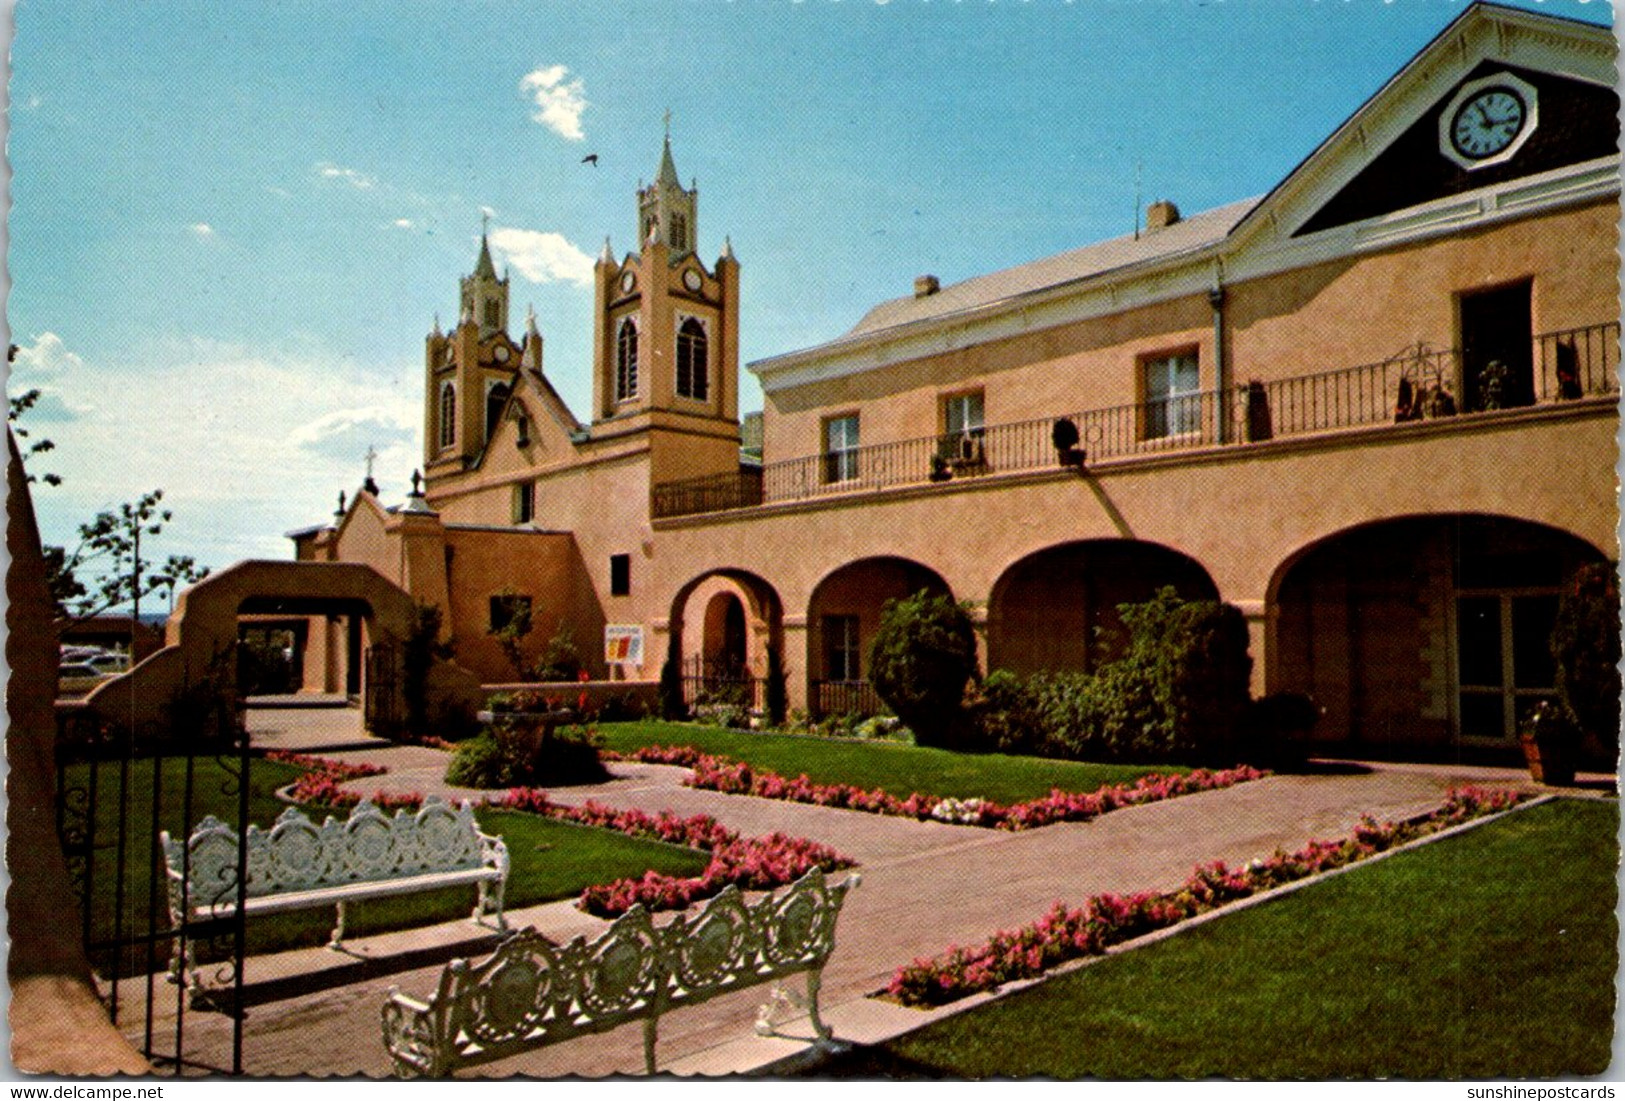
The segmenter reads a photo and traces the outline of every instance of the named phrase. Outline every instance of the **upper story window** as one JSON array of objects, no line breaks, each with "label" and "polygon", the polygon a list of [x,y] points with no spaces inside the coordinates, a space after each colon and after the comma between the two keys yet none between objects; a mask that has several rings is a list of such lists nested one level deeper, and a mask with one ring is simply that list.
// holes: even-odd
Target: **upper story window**
[{"label": "upper story window", "polygon": [[513,490],[512,516],[514,524],[527,524],[535,518],[535,502],[536,486],[534,482],[526,481],[514,485]]},{"label": "upper story window", "polygon": [[627,401],[635,399],[638,393],[638,330],[633,318],[625,318],[620,325],[617,338],[615,394],[616,401]]},{"label": "upper story window", "polygon": [[855,480],[858,475],[859,416],[855,413],[825,421],[824,480],[831,483]]},{"label": "upper story window", "polygon": [[449,381],[443,384],[440,395],[439,408],[439,447],[444,448],[453,446],[456,438],[456,421],[457,403],[455,385]]},{"label": "upper story window", "polygon": [[499,328],[501,324],[500,319],[500,305],[497,300],[488,298],[483,302],[484,325],[488,328]]},{"label": "upper story window", "polygon": [[685,251],[689,248],[687,242],[688,231],[686,218],[684,214],[673,212],[671,220],[671,237],[670,246],[677,251]]},{"label": "upper story window", "polygon": [[1201,406],[1198,355],[1193,351],[1142,360],[1145,405],[1144,438],[1154,439],[1198,432],[1201,426]]},{"label": "upper story window", "polygon": [[485,436],[488,441],[495,433],[500,418],[510,395],[510,388],[504,383],[496,382],[488,385],[486,396],[485,419]]},{"label": "upper story window", "polygon": [[677,363],[676,386],[678,395],[702,401],[707,400],[709,387],[708,370],[708,342],[705,328],[699,319],[690,317],[682,322],[677,335]]},{"label": "upper story window", "polygon": [[631,556],[627,554],[615,554],[610,556],[610,595],[615,596],[621,596],[630,595],[631,583]]},{"label": "upper story window", "polygon": [[939,442],[938,453],[939,459],[957,467],[978,465],[983,462],[984,410],[983,392],[977,391],[945,397],[942,401],[942,415],[943,435]]},{"label": "upper story window", "polygon": [[945,398],[943,402],[943,418],[945,433],[951,436],[970,435],[981,436],[984,426],[984,397],[982,391],[955,395]]}]

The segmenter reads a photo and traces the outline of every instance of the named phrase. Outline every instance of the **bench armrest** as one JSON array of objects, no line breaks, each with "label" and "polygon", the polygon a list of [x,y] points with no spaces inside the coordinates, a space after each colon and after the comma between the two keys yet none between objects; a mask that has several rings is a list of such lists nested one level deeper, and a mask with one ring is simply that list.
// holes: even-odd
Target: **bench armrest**
[{"label": "bench armrest", "polygon": [[383,1008],[381,1024],[384,1042],[393,1062],[395,1074],[400,1078],[440,1076],[443,1059],[434,1006],[402,993],[398,986],[391,986]]},{"label": "bench armrest", "polygon": [[481,842],[483,865],[498,869],[505,881],[510,868],[510,856],[504,840],[498,836],[475,831]]}]

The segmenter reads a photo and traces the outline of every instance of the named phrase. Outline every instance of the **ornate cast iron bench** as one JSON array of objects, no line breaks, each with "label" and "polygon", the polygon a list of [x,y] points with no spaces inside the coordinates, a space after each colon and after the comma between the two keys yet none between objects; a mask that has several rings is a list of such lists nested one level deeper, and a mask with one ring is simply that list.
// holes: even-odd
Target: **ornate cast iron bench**
[{"label": "ornate cast iron bench", "polygon": [[816,868],[780,894],[749,901],[731,885],[693,916],[683,915],[658,928],[642,905],[632,907],[592,941],[582,936],[561,947],[530,928],[512,934],[482,963],[454,960],[443,971],[436,993],[425,1002],[391,989],[382,1012],[383,1037],[400,1077],[444,1077],[457,1069],[500,1059],[586,1034],[607,1031],[634,1020],[642,1020],[647,1073],[656,1074],[655,1045],[660,1014],[802,971],[807,974],[806,998],[778,990],[758,1017],[757,1032],[772,1034],[773,1012],[780,1000],[805,1009],[820,1041],[833,1035],[818,1015],[818,998],[822,969],[834,946],[835,923],[846,893],[860,881],[856,874],[832,886]]},{"label": "ornate cast iron bench", "polygon": [[[510,860],[503,840],[480,832],[468,802],[456,809],[431,795],[416,812],[401,809],[391,818],[365,800],[341,823],[330,816],[318,827],[302,811],[289,807],[268,831],[251,824],[246,831],[247,878],[244,916],[336,905],[337,919],[328,947],[342,949],[347,901],[420,892],[472,882],[479,890],[472,920],[494,913],[496,929],[507,930],[502,906]],[[208,815],[183,844],[165,832],[160,835],[167,868],[171,920],[178,928],[184,922],[225,918],[234,915],[238,900],[239,836],[230,826]],[[171,965],[171,979],[195,989],[201,986],[189,942],[181,948],[179,939]]]}]

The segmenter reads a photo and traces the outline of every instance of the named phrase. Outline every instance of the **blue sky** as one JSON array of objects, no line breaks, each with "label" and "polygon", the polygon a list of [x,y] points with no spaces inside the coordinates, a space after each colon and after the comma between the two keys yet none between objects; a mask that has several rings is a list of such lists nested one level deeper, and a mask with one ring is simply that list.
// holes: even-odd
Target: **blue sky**
[{"label": "blue sky", "polygon": [[[512,267],[513,330],[533,303],[546,341],[546,372],[579,415],[589,407],[590,264],[608,234],[618,254],[634,248],[634,188],[655,173],[666,109],[679,173],[700,185],[699,252],[710,263],[728,235],[742,264],[742,362],[830,340],[927,271],[948,283],[1133,230],[1137,173],[1142,202],[1169,197],[1188,213],[1267,191],[1467,5],[1453,0],[888,0],[676,0],[338,3],[25,0],[16,6],[10,93],[9,329],[22,350],[7,389],[44,388],[32,425],[59,445],[46,464],[67,482],[36,493],[46,541],[63,541],[92,512],[161,485],[177,513],[158,553],[190,553],[217,569],[243,557],[288,557],[285,530],[322,521],[363,476],[363,453],[376,446],[385,501],[398,501],[421,454],[422,339],[435,319],[455,320],[457,279],[473,267],[483,211],[489,211],[498,263]],[[1605,0],[1531,0],[1522,6],[1606,24]],[[742,408],[760,408],[760,394],[747,372]]]}]

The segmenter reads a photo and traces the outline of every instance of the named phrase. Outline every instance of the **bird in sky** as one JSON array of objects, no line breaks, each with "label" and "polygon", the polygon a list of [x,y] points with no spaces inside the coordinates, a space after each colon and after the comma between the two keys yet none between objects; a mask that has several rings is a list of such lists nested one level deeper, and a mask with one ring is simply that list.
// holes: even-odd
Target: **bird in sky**
[{"label": "bird in sky", "polygon": [[597,153],[592,153],[583,157],[581,163],[586,164],[590,164],[595,167],[597,167],[599,157]]}]

